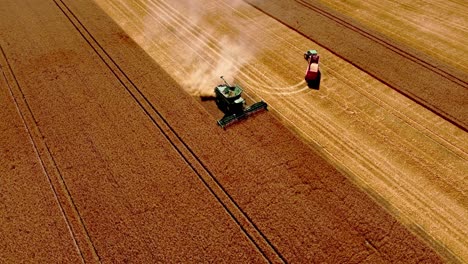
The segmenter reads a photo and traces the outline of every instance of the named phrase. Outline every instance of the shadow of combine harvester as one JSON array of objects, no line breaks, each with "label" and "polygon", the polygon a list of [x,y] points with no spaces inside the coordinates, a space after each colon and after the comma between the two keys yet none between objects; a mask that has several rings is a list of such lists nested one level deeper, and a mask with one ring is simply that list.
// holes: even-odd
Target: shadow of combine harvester
[{"label": "shadow of combine harvester", "polygon": [[243,90],[239,85],[231,86],[221,75],[221,79],[223,79],[224,83],[217,86],[214,89],[216,97],[215,99],[217,107],[224,113],[224,117],[217,121],[218,125],[222,127],[223,129],[233,123],[246,118],[256,112],[263,110],[267,110],[267,105],[264,101],[256,102],[250,106],[246,106],[246,102],[242,95]]}]

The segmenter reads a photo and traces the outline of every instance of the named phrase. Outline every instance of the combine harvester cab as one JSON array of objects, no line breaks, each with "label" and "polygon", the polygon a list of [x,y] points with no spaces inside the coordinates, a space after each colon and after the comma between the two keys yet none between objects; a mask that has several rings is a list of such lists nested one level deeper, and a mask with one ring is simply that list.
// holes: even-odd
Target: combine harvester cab
[{"label": "combine harvester cab", "polygon": [[224,82],[224,84],[219,85],[214,89],[216,97],[216,103],[218,108],[224,113],[224,117],[217,121],[218,125],[224,128],[233,123],[242,119],[246,118],[250,115],[261,110],[267,110],[267,104],[263,101],[257,102],[252,105],[247,107],[245,99],[242,96],[243,89],[239,85],[232,86],[221,76]]},{"label": "combine harvester cab", "polygon": [[305,75],[305,80],[309,88],[318,89],[319,89],[321,77],[321,73],[319,69],[319,56],[316,50],[308,50],[304,55],[304,59],[308,62],[308,66]]}]

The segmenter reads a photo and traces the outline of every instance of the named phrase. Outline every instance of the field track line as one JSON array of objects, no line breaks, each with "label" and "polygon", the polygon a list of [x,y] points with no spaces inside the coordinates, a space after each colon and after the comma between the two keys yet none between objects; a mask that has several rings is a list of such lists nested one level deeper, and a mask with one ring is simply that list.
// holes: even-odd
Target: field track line
[{"label": "field track line", "polygon": [[154,124],[162,133],[167,140],[174,148],[180,156],[196,174],[200,180],[225,210],[246,236],[256,247],[261,254],[271,263],[285,263],[286,261],[282,255],[260,230],[246,213],[240,207],[223,187],[216,178],[177,133],[168,122],[132,80],[127,75],[98,41],[67,5],[63,0],[53,0],[62,11],[85,40],[110,70]]},{"label": "field track line", "polygon": [[[417,121],[401,112],[400,110],[386,103],[367,90],[363,88],[358,84],[349,79],[328,66],[322,66],[329,71],[333,72],[337,77],[344,80],[358,92],[376,104],[381,106],[389,111],[393,112],[393,115],[399,118],[409,125],[415,127],[420,127],[422,130],[427,131],[428,135],[436,141],[443,141],[443,144],[449,148],[455,153],[460,156],[466,156],[466,152],[452,142],[450,142],[445,139],[441,137],[428,126],[421,125]],[[282,37],[276,34],[272,33],[274,35],[278,38],[278,41],[282,41],[285,45],[289,45],[290,49],[287,50],[289,51],[296,49],[299,53],[300,51],[298,48],[282,38]],[[249,74],[241,70],[240,74],[245,75],[247,80],[255,83],[255,86],[257,86],[257,82],[250,78]],[[263,72],[257,71],[251,74],[254,79],[263,74],[261,73]],[[245,18],[250,20],[252,24],[257,22],[252,19],[249,19],[248,16],[244,16]],[[281,94],[279,93],[272,93],[265,91],[261,90],[262,93],[273,94]],[[281,83],[277,80],[272,83]],[[185,25],[191,22],[190,21],[186,21]],[[264,86],[267,87],[268,85],[264,84],[260,86]],[[232,12],[237,12],[234,8]],[[239,15],[243,15],[242,13],[238,12]],[[263,82],[263,79],[260,79],[260,82]],[[267,27],[265,30],[270,31]],[[261,96],[257,94],[258,97],[262,97]]]},{"label": "field track line", "polygon": [[[454,75],[428,63],[399,48],[387,41],[363,30],[328,12],[311,4],[301,0],[293,0],[308,9],[327,18],[348,29],[359,34],[364,37],[383,46],[388,49],[417,64],[440,76],[449,81],[466,89],[468,89],[468,82]],[[384,80],[375,74],[372,73],[341,55],[328,48],[322,43],[295,29],[291,26],[270,14],[259,7],[251,3],[247,3],[252,6],[252,7],[269,16],[290,29],[295,31],[323,47],[336,56],[353,65],[360,70],[366,73],[401,94],[427,109],[463,131],[468,133],[468,129],[464,123],[451,114],[428,102],[416,94],[406,90],[401,89]]]},{"label": "field track line", "polygon": [[[394,37],[397,36],[407,40],[414,38],[414,31],[402,31],[394,26],[391,21],[383,21],[382,19],[381,24],[373,25],[377,31],[384,33],[388,36]],[[368,1],[365,5],[380,10],[384,14],[395,17],[398,16],[400,20],[409,25],[416,27],[423,26],[418,22],[416,22],[414,17],[410,18],[406,16],[400,16],[396,13],[398,8],[390,8],[381,4],[381,1]],[[411,7],[411,11],[419,13],[419,18],[438,21],[437,22],[445,25],[441,26],[445,29],[445,26],[464,32],[466,35],[468,32],[468,28],[459,23],[445,19],[446,17],[441,18],[438,14],[425,14],[423,13],[415,7]],[[410,46],[412,46],[421,51],[423,51],[432,56],[436,56],[439,55],[438,49],[428,48],[431,46],[425,44],[413,42]],[[455,59],[453,58],[444,58],[446,62],[465,72],[468,70],[468,65],[465,65],[466,60]],[[452,39],[449,35],[446,39],[450,39],[450,42],[460,45],[465,44],[460,39]],[[456,9],[456,7],[452,7],[453,17],[458,16],[462,17],[462,12]],[[342,7],[335,6],[337,11],[346,15],[347,10]],[[363,17],[359,18],[366,23],[373,23],[373,21]],[[441,7],[441,10],[445,10],[449,7]],[[431,3],[432,6],[437,6],[433,3]],[[394,3],[399,1],[389,1]],[[423,9],[425,13],[428,10]],[[439,34],[444,35],[444,32]],[[408,9],[408,6],[404,7]]]},{"label": "field track line", "polygon": [[294,1],[308,9],[320,14],[353,31],[356,32],[372,41],[376,42],[395,52],[404,57],[414,62],[439,75],[440,75],[453,82],[468,89],[468,82],[454,75],[435,66],[428,62],[416,57],[408,52],[402,49],[388,41],[385,40],[356,26],[338,17],[323,9],[313,5],[305,1],[301,0],[294,0]]},{"label": "field track line", "polygon": [[[183,29],[193,36],[187,39],[196,39],[203,38],[205,42],[210,42],[216,39],[214,36],[208,35],[206,36],[202,35],[200,36],[192,32],[191,33],[189,28],[196,28],[198,25],[184,26],[185,25],[189,25],[191,22],[187,18],[187,21],[177,21],[178,26]],[[368,98],[376,104],[382,106],[386,104],[363,89],[357,84],[356,84],[337,73],[337,76],[344,78],[349,82],[351,86],[354,86],[355,90]],[[416,121],[412,120],[411,117],[407,117],[399,112],[398,109],[393,108],[390,106],[386,106],[391,111],[398,113],[393,115],[398,116],[402,120],[412,126],[418,125]],[[444,141],[449,147],[454,149],[454,153],[462,152],[466,155],[463,150],[454,145],[449,142],[445,142],[444,138],[439,138],[434,132],[427,127],[423,127],[431,136]],[[206,49],[211,50],[217,55],[221,57],[221,53],[216,46],[212,47],[206,44]],[[249,74],[241,70],[240,74],[245,75],[247,79],[251,80]],[[211,54],[207,53],[199,56],[204,59],[211,56]],[[167,11],[164,13],[171,14],[178,14],[177,10],[171,10],[171,12]],[[254,69],[254,73],[250,73],[254,77],[260,75],[260,72],[258,72]],[[182,15],[179,15],[180,18],[172,18],[175,20],[182,20],[184,19]],[[239,63],[233,62],[233,63],[240,71],[240,67]],[[196,32],[200,32],[202,29],[195,29]],[[434,160],[435,164],[439,162],[438,160]],[[277,80],[273,83],[279,83],[279,80]],[[423,156],[426,154],[421,152],[421,155]],[[158,14],[159,13],[164,11],[158,10]],[[334,71],[332,68],[328,70]],[[262,97],[260,96],[257,94],[258,97]],[[214,66],[213,64],[210,65]]]},{"label": "field track line", "polygon": [[[158,14],[164,13],[178,25],[178,28],[183,30],[192,35],[193,36],[187,39],[197,40],[203,38],[207,42],[211,42],[215,37],[211,35],[205,35],[207,36],[200,35],[201,29],[196,28],[196,24],[190,25],[190,20],[187,18],[185,22],[183,16],[179,15],[179,17],[172,15],[178,13],[177,10],[166,11],[158,10]],[[367,93],[365,89],[361,89],[357,84],[348,80],[343,76],[337,73],[341,77],[345,78],[357,91],[367,97],[376,104],[382,106],[386,104],[369,93]],[[416,125],[419,126],[415,121],[401,113],[396,109],[392,108],[392,107],[388,105],[384,108],[390,108],[386,110],[393,112],[397,112],[392,114],[396,116],[400,119],[412,126]],[[216,54],[216,55],[220,55],[220,51],[216,46],[210,47],[212,46],[207,45],[205,50],[210,50]],[[458,148],[454,145],[450,144],[450,142],[446,142],[449,146],[455,148],[456,153],[462,152],[465,154],[462,150]],[[436,134],[426,127],[424,127],[427,132],[433,137],[439,138]],[[206,57],[213,56],[208,53],[200,57],[206,61]],[[421,227],[416,225],[413,229],[416,229],[417,233],[420,233]],[[419,196],[415,196],[415,200],[421,200],[422,204],[425,200],[418,199]],[[378,166],[373,166],[373,170],[374,169],[378,171]],[[373,194],[374,197],[380,198],[380,195]],[[365,155],[370,157],[373,155],[369,153]],[[421,152],[421,156],[425,156],[425,153]],[[239,74],[243,75],[247,73],[241,72]],[[427,239],[432,242],[432,237]],[[435,160],[435,164],[440,161]],[[232,63],[236,65],[238,63],[234,62]],[[411,195],[410,191],[406,192]],[[328,123],[332,123],[330,119]],[[333,134],[340,134],[338,133],[330,133]],[[395,209],[391,210],[395,212]],[[149,12],[147,13],[151,16]],[[185,36],[186,34],[181,35]],[[254,73],[254,77],[256,76]],[[367,183],[364,185],[368,185]]]},{"label": "field track line", "polygon": [[83,263],[96,262],[101,262],[81,216],[69,191],[63,176],[58,167],[55,160],[51,154],[49,147],[43,138],[42,134],[32,111],[24,95],[20,85],[3,49],[0,44],[0,66],[8,70],[2,72],[11,94],[18,112],[24,124],[40,164],[53,192],[61,213],[65,221],[76,248],[79,253]]}]

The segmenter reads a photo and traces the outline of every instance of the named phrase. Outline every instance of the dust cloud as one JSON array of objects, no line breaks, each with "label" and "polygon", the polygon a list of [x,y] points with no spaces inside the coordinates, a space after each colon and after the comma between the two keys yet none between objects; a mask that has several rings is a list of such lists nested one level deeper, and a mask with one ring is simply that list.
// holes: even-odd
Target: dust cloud
[{"label": "dust cloud", "polygon": [[158,20],[163,21],[163,25],[175,38],[174,43],[168,44],[166,48],[171,50],[171,58],[177,66],[175,73],[177,81],[185,88],[187,92],[194,96],[207,98],[215,96],[213,87],[224,82],[219,77],[224,76],[230,82],[234,81],[241,70],[254,56],[256,51],[251,44],[252,39],[245,34],[249,29],[249,24],[253,23],[236,11],[246,7],[245,3],[239,0],[225,1],[200,1],[184,0],[178,1],[146,0],[153,3],[157,2],[164,6],[165,12],[158,12],[149,18],[144,18],[145,27],[152,30],[145,30],[146,37],[154,38],[154,17],[158,16]]}]

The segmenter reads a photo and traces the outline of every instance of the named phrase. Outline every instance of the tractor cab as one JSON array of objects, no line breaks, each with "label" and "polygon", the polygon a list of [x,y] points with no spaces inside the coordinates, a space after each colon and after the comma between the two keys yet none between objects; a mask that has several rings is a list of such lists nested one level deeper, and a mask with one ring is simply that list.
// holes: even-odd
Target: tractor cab
[{"label": "tractor cab", "polygon": [[312,60],[311,61],[311,62],[316,63],[318,64],[319,58],[318,52],[315,50],[308,50],[305,54],[304,52],[304,57],[306,61]]}]

